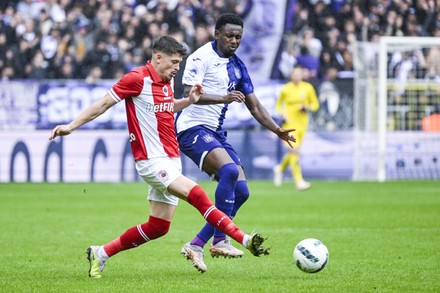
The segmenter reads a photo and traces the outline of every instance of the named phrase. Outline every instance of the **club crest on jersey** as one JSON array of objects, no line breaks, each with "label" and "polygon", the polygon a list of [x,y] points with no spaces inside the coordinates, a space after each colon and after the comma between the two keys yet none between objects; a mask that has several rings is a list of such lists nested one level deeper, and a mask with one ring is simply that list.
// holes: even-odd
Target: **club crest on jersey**
[{"label": "club crest on jersey", "polygon": [[205,134],[207,135],[202,136],[202,139],[207,143],[209,143],[213,141],[215,139],[209,134]]},{"label": "club crest on jersey", "polygon": [[169,176],[167,172],[164,170],[160,170],[158,174],[157,173],[157,178],[161,181],[163,182],[167,180]]},{"label": "club crest on jersey", "polygon": [[166,86],[165,85],[162,89],[165,96],[168,96],[168,87]]}]

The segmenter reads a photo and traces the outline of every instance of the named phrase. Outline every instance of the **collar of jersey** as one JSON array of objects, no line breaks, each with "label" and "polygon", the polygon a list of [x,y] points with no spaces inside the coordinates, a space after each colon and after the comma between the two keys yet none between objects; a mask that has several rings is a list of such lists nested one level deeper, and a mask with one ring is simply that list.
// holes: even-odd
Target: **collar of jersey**
[{"label": "collar of jersey", "polygon": [[162,83],[164,84],[168,82],[163,81],[156,71],[151,63],[151,61],[147,61],[146,67],[150,73],[150,77],[151,77],[153,82],[158,83]]},{"label": "collar of jersey", "polygon": [[231,59],[229,58],[223,57],[219,52],[217,49],[217,41],[215,40],[211,42],[212,46],[213,49],[220,58]]}]

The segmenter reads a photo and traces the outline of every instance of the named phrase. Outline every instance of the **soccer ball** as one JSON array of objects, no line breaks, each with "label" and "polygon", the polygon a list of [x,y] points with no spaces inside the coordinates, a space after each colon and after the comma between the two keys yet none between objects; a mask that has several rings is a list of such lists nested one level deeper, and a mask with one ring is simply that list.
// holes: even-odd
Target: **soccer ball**
[{"label": "soccer ball", "polygon": [[293,252],[293,256],[295,263],[299,269],[305,272],[310,273],[315,273],[320,271],[325,268],[328,262],[329,256],[328,249],[320,240],[312,238],[308,238],[299,242],[295,247]]}]

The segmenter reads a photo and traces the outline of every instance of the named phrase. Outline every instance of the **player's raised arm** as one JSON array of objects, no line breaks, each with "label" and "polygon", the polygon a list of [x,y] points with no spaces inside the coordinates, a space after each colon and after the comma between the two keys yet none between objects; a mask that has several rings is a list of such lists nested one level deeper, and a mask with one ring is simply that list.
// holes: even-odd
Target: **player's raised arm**
[{"label": "player's raised arm", "polygon": [[180,100],[175,100],[174,105],[174,112],[178,112],[185,108],[186,107],[197,102],[200,98],[204,91],[202,85],[198,83],[191,87],[189,92],[187,98],[179,99]]},{"label": "player's raised arm", "polygon": [[94,119],[102,114],[111,107],[116,104],[116,100],[115,102],[108,93],[105,96],[87,108],[76,117],[73,121],[66,125],[57,125],[52,131],[50,137],[49,135],[49,140],[52,140],[58,136],[63,136],[68,135],[81,126]]},{"label": "player's raised arm", "polygon": [[[233,102],[243,103],[245,100],[245,96],[242,92],[234,90],[235,91],[231,91],[229,94],[222,96],[223,95],[208,94],[206,93],[202,94],[196,104],[202,105],[219,104],[229,104]],[[186,85],[184,87],[184,95],[186,98],[189,94],[192,86]]]}]

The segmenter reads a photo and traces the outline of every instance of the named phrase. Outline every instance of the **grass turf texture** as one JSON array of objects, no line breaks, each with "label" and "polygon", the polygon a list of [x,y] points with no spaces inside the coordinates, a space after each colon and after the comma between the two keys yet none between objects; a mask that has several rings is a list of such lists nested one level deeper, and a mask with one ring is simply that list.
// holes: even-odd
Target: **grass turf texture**
[{"label": "grass turf texture", "polygon": [[[212,259],[205,247],[205,256],[208,272],[200,275],[180,253],[181,246],[192,238],[204,222],[194,208],[181,201],[178,207],[169,233],[164,237],[135,249],[120,253],[109,261],[101,280],[89,279],[85,250],[90,245],[103,244],[113,239],[130,227],[146,221],[149,207],[145,198],[148,186],[143,183],[121,184],[0,184],[0,292],[283,292],[440,292],[439,270],[440,258],[440,182],[424,181],[373,183],[331,182],[314,182],[311,190],[299,193],[288,183],[277,189],[268,181],[250,181],[251,199],[243,206],[235,222],[248,233],[255,229],[268,238],[267,245],[272,246],[271,255],[257,258],[246,251],[242,259]],[[316,274],[308,274],[300,271],[293,263],[292,252],[295,245],[301,240],[310,237],[318,238],[326,244],[331,255],[328,267]],[[216,183],[200,182],[212,195]]]}]

